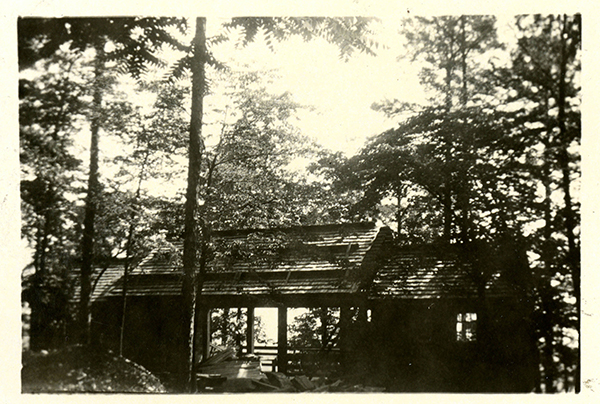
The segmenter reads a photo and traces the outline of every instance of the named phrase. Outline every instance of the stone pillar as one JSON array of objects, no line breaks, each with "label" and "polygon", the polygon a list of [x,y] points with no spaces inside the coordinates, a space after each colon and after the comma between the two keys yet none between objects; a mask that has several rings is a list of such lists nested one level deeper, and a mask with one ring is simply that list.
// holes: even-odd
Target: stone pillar
[{"label": "stone pillar", "polygon": [[283,373],[287,373],[287,306],[279,306],[278,309],[278,358],[277,356],[278,364],[278,371]]}]

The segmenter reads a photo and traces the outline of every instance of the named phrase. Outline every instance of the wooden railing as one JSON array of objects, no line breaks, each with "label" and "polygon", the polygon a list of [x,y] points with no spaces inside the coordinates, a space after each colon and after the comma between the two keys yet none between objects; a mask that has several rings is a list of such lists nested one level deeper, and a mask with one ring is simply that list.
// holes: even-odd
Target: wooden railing
[{"label": "wooden railing", "polygon": [[[325,351],[320,348],[287,348],[287,373],[292,374],[304,373],[308,364],[311,362],[311,358],[322,357],[326,356],[332,366],[339,364],[340,354],[340,349],[335,347]],[[275,345],[254,345],[254,354],[260,357],[261,361],[261,371],[278,371],[278,347]],[[247,353],[247,346],[242,346],[243,353]]]}]

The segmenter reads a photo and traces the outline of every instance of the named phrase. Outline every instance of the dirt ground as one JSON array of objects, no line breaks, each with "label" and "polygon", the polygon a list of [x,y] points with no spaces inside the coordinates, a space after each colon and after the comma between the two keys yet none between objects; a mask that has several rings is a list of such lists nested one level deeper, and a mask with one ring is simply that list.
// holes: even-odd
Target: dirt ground
[{"label": "dirt ground", "polygon": [[96,351],[86,347],[78,346],[72,346],[49,352],[23,352],[23,365],[21,373],[22,387],[22,393],[98,392],[109,393],[163,393],[168,392],[159,379],[139,365],[111,353]]}]

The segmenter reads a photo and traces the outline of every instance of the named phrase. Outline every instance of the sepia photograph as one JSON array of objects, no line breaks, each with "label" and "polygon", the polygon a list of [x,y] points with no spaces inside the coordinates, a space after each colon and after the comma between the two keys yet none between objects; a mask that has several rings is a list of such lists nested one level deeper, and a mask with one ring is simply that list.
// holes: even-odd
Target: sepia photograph
[{"label": "sepia photograph", "polygon": [[246,15],[193,17],[77,15],[15,17],[18,70],[18,169],[16,179],[20,233],[14,249],[20,280],[20,394],[106,393],[223,395],[253,393],[268,399],[272,393],[304,394],[501,393],[580,393],[585,384],[581,377],[582,27],[590,22],[578,12],[522,13],[414,13],[407,9],[396,14],[350,16]]}]

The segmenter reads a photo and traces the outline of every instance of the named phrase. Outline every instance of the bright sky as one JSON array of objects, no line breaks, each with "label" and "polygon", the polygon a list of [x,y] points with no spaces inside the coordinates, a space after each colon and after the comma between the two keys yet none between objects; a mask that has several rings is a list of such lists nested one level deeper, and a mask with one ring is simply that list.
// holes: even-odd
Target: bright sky
[{"label": "bright sky", "polygon": [[[294,37],[286,42],[275,44],[275,52],[270,51],[261,38],[244,49],[235,49],[233,42],[226,44],[215,49],[215,57],[226,62],[229,66],[248,65],[258,70],[273,69],[281,76],[269,90],[273,92],[289,91],[299,103],[316,107],[313,111],[302,111],[297,125],[304,133],[316,139],[325,147],[352,155],[362,146],[367,137],[379,133],[393,125],[380,114],[370,109],[372,103],[387,98],[396,98],[415,102],[424,101],[417,77],[417,68],[407,63],[396,62],[396,58],[402,51],[398,29],[401,23],[396,19],[373,24],[372,28],[377,31],[374,39],[381,45],[375,57],[357,53],[346,62],[339,59],[339,49],[320,38],[306,43],[300,38]],[[218,20],[212,22],[208,19],[208,35],[218,30]]]},{"label": "bright sky", "polygon": [[[426,100],[418,79],[419,66],[406,60],[396,60],[403,51],[402,38],[398,33],[402,20],[398,17],[373,22],[370,27],[374,32],[371,38],[378,43],[377,57],[359,53],[353,54],[348,61],[340,60],[338,47],[318,38],[307,43],[297,36],[276,45],[274,52],[269,49],[260,34],[253,43],[244,48],[237,47],[234,39],[211,49],[216,59],[234,70],[274,70],[275,76],[274,82],[267,85],[267,91],[275,95],[288,91],[296,102],[311,107],[300,111],[292,122],[304,134],[314,139],[327,149],[344,152],[348,156],[355,154],[365,143],[366,139],[394,126],[396,122],[388,119],[382,114],[371,109],[372,103],[395,98],[404,101],[421,103]],[[210,116],[210,105],[226,105],[230,101],[216,94],[205,97],[205,123],[218,122],[204,127],[204,136],[220,131],[221,116]],[[151,192],[171,197],[184,188],[186,170],[182,170],[182,176],[169,182],[151,186]],[[103,135],[100,146],[101,156],[108,159],[122,153],[122,146],[114,139]],[[75,141],[78,155],[86,167],[89,156],[89,131],[84,128]],[[231,19],[208,17],[207,22],[207,38],[223,32],[221,25]],[[119,169],[104,163],[101,167],[101,175],[110,177]],[[181,55],[167,50],[162,58],[173,64]],[[146,103],[153,102],[141,94],[131,93],[130,101]],[[189,42],[194,32],[195,18],[190,18],[189,37],[184,41]],[[133,81],[124,78],[124,82]]]},{"label": "bright sky", "polygon": [[[238,47],[234,38],[211,49],[215,58],[235,70],[275,71],[276,77],[273,83],[267,86],[268,92],[276,94],[290,92],[296,102],[314,108],[298,111],[298,120],[293,122],[304,134],[314,139],[323,146],[334,151],[340,151],[350,156],[358,152],[368,138],[396,125],[397,121],[388,119],[381,113],[371,109],[371,104],[387,99],[396,99],[407,102],[425,103],[425,93],[419,82],[418,75],[421,65],[398,57],[405,53],[402,37],[399,33],[403,15],[392,18],[381,18],[371,23],[370,28],[374,33],[368,37],[377,43],[376,56],[356,53],[347,61],[340,60],[337,47],[320,38],[307,42],[296,36],[275,45],[275,51],[270,51],[261,34],[245,48]],[[225,105],[230,102],[215,91],[214,95],[205,97],[205,123],[218,122],[204,127],[204,136],[221,131],[220,116],[210,116],[210,105]],[[229,18],[208,17],[207,22],[207,38],[224,32],[222,26]],[[184,186],[186,178],[182,177],[175,181],[152,188],[172,196]],[[497,23],[500,40],[505,41],[511,39],[511,33],[507,26],[512,17],[499,17]],[[107,157],[114,151],[121,152],[121,147],[104,136],[101,153]],[[84,152],[89,146],[89,134],[79,138],[80,151]],[[171,64],[181,56],[167,51],[163,57]],[[195,18],[190,18],[189,36],[184,41],[189,42],[195,30]],[[132,94],[130,99],[134,102],[144,96]],[[87,161],[87,153],[82,153],[82,159]]]},{"label": "bright sky", "polygon": [[[296,102],[310,107],[297,112],[297,120],[291,121],[304,134],[314,139],[323,146],[334,151],[341,151],[350,156],[356,153],[365,143],[366,139],[394,126],[396,122],[386,119],[384,115],[371,109],[372,103],[388,99],[398,99],[411,102],[424,102],[424,95],[418,80],[419,65],[396,58],[403,52],[402,39],[398,32],[401,22],[399,18],[374,21],[370,27],[374,32],[372,39],[378,43],[377,56],[356,53],[347,61],[340,60],[338,48],[319,38],[307,43],[297,36],[281,43],[276,43],[274,52],[269,49],[260,34],[253,43],[244,48],[237,47],[234,39],[211,49],[216,59],[235,70],[275,71],[275,81],[267,86],[267,91],[274,95],[288,91]],[[222,116],[210,116],[210,105],[226,105],[231,103],[216,91],[214,95],[205,96],[204,136],[220,132]],[[75,139],[76,153],[86,167],[89,156],[89,131],[85,126]],[[181,177],[168,183],[152,186],[152,190],[171,197],[185,186],[185,169]],[[100,145],[101,156],[108,159],[123,152],[122,145],[110,137],[102,136]],[[207,22],[207,38],[223,32],[221,25],[231,19],[208,17]],[[136,103],[152,103],[147,95],[131,92],[130,101]],[[119,169],[104,162],[101,166],[101,175],[111,177]],[[182,55],[167,50],[162,58],[172,64]],[[190,18],[189,36],[184,40],[189,43],[194,32],[195,18]],[[130,79],[122,78],[123,83],[134,82]],[[217,125],[205,125],[215,121]],[[125,83],[123,89],[131,88]],[[162,71],[158,77],[164,77]]]},{"label": "bright sky", "polygon": [[[404,14],[379,18],[369,26],[374,35],[368,36],[379,45],[374,56],[359,53],[353,54],[347,62],[340,60],[338,49],[321,38],[306,42],[296,36],[287,41],[275,44],[275,53],[269,49],[260,35],[255,42],[242,49],[235,47],[235,41],[230,41],[213,49],[215,58],[233,68],[246,65],[255,70],[276,70],[280,77],[267,89],[275,93],[289,91],[299,103],[315,107],[312,111],[306,110],[301,112],[297,124],[304,134],[310,136],[329,149],[343,152],[349,156],[355,154],[365,143],[366,139],[396,125],[396,121],[386,119],[383,114],[372,110],[371,104],[387,99],[396,99],[407,102],[425,103],[425,95],[418,78],[420,64],[397,58],[405,52],[402,36],[398,34]],[[500,41],[513,41],[509,26],[512,16],[499,16],[497,25]],[[223,32],[220,25],[229,19],[207,18],[207,37]]]}]

